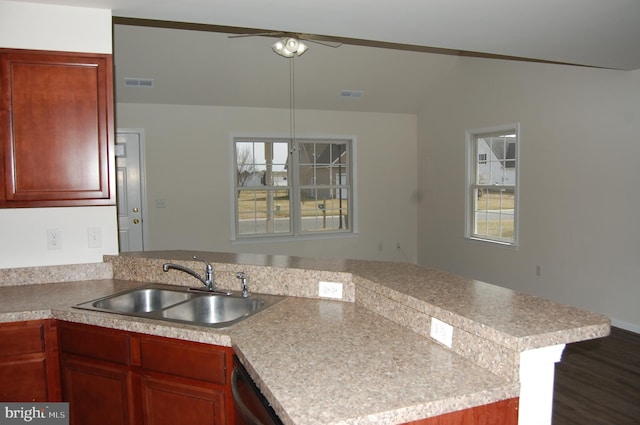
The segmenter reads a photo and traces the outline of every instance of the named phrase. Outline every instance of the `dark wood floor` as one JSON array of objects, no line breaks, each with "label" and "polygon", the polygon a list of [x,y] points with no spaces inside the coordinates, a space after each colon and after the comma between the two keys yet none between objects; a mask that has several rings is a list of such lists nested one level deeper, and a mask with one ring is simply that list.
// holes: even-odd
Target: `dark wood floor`
[{"label": "dark wood floor", "polygon": [[554,395],[553,425],[640,425],[640,335],[617,328],[612,327],[611,335],[604,338],[567,345],[560,363],[556,365],[556,375]]}]

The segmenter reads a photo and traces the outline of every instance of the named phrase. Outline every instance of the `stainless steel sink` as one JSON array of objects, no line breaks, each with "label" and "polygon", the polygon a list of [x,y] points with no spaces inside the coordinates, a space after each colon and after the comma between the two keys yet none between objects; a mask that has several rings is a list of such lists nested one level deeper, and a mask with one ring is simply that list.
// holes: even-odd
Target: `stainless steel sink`
[{"label": "stainless steel sink", "polygon": [[165,308],[187,300],[193,295],[188,292],[154,288],[143,288],[129,291],[125,293],[115,295],[92,302],[92,306],[98,309],[122,313],[145,313]]},{"label": "stainless steel sink", "polygon": [[181,303],[163,310],[161,314],[164,318],[184,322],[194,322],[208,324],[234,322],[258,310],[265,304],[264,300],[253,298],[232,297],[223,295],[210,295],[208,296],[197,297],[185,302]]},{"label": "stainless steel sink", "polygon": [[253,294],[248,297],[243,297],[238,294],[227,294],[215,293],[168,285],[152,285],[141,288],[137,288],[78,304],[74,308],[133,316],[182,323],[221,328],[230,326],[280,301],[286,297],[261,294]]}]

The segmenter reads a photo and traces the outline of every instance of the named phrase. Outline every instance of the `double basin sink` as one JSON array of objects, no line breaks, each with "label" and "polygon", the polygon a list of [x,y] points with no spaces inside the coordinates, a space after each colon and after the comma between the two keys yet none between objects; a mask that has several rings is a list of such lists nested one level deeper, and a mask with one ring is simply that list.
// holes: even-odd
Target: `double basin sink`
[{"label": "double basin sink", "polygon": [[87,310],[121,314],[131,316],[219,328],[226,328],[276,303],[286,297],[261,294],[246,297],[230,293],[211,292],[175,286],[158,284],[133,289],[76,305],[73,307]]}]

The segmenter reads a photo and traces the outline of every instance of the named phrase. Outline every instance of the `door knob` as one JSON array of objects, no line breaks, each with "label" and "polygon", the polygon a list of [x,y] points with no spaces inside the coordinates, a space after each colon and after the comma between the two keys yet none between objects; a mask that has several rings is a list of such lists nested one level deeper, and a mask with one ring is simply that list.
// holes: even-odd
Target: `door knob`
[{"label": "door knob", "polygon": [[135,224],[138,224],[139,222],[139,218],[138,220],[137,218],[133,220],[134,225]]},{"label": "door knob", "polygon": [[139,209],[136,207],[134,207],[132,211],[135,213],[139,212]]}]

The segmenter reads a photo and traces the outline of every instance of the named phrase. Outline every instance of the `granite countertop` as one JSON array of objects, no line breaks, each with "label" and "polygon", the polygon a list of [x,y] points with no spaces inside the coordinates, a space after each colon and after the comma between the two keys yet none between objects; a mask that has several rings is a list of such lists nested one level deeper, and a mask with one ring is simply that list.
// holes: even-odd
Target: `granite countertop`
[{"label": "granite countertop", "polygon": [[106,279],[101,280],[0,287],[0,322],[52,318],[118,329],[233,347],[285,424],[397,424],[518,396],[518,385],[493,374],[445,348],[354,303],[291,297],[227,329],[213,329],[158,321],[113,314],[72,309],[72,305],[142,285],[134,281]]},{"label": "granite countertop", "polygon": [[258,317],[248,319],[230,333],[234,349],[252,376],[258,376],[256,383],[283,421],[288,424],[398,424],[511,398],[518,396],[519,386],[495,375],[447,349],[425,338],[352,303],[296,298],[289,298],[265,311]]},{"label": "granite countertop", "polygon": [[[519,353],[528,350],[605,336],[609,333],[609,319],[601,315],[437,270],[410,264],[352,260],[328,260],[266,255],[213,253],[185,251],[126,253],[108,257],[97,268],[100,274],[111,278],[90,281],[81,268],[62,282],[56,283],[64,272],[59,267],[3,273],[0,269],[0,322],[50,317],[83,323],[233,347],[257,384],[286,424],[338,424],[401,423],[519,396]],[[225,330],[221,330],[72,309],[72,305],[148,282],[193,285],[195,280],[184,273],[163,273],[161,263],[169,261],[200,269],[202,264],[191,259],[194,254],[213,263],[219,286],[225,289],[238,289],[235,273],[242,269],[250,278],[249,285],[252,292],[290,296],[283,301]],[[448,348],[430,339],[430,322],[433,317],[454,326],[452,346]],[[318,298],[318,281],[340,282],[344,285],[342,301],[323,300]],[[38,285],[8,286],[22,281],[43,282]]]}]

